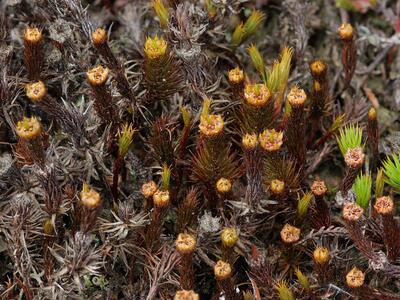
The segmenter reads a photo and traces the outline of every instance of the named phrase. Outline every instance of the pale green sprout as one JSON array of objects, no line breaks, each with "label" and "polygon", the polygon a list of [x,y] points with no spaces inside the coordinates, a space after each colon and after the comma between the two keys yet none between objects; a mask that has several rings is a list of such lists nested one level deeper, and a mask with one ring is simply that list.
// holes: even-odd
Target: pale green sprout
[{"label": "pale green sprout", "polygon": [[306,215],[313,196],[312,193],[308,192],[304,194],[298,201],[297,211],[300,218],[302,218]]},{"label": "pale green sprout", "polygon": [[190,114],[188,110],[185,106],[182,106],[180,109],[182,117],[184,124],[185,128],[186,127],[190,125]]},{"label": "pale green sprout", "polygon": [[166,7],[163,1],[164,0],[154,0],[152,4],[154,10],[159,20],[161,27],[166,28],[168,24],[169,20],[169,16],[168,7]]},{"label": "pale green sprout", "polygon": [[265,14],[262,12],[258,10],[254,10],[247,20],[246,21],[243,26],[245,35],[245,39],[250,36],[254,34],[259,28],[262,23],[265,19]]},{"label": "pale green sprout", "polygon": [[371,195],[372,183],[372,179],[370,175],[362,174],[360,174],[356,179],[351,189],[355,192],[356,196],[356,203],[365,209],[368,207]]},{"label": "pale green sprout", "polygon": [[299,282],[303,288],[304,290],[309,291],[310,287],[310,283],[308,277],[303,273],[301,271],[298,267],[296,267],[294,272]]},{"label": "pale green sprout", "polygon": [[342,115],[338,115],[334,120],[330,128],[329,127],[329,132],[334,132],[341,127],[344,121],[346,116],[345,114],[340,114]]},{"label": "pale green sprout", "polygon": [[390,185],[394,189],[396,193],[400,194],[400,154],[395,155],[394,153],[390,158],[389,155],[383,163],[384,172],[386,176],[386,183]]},{"label": "pale green sprout", "polygon": [[206,9],[208,13],[208,15],[212,18],[214,18],[216,16],[217,12],[217,10],[212,1],[213,0],[206,0],[205,3]]},{"label": "pale green sprout", "polygon": [[377,174],[375,182],[375,197],[376,199],[381,197],[383,196],[385,180],[385,177],[383,169],[379,169],[377,172]]},{"label": "pale green sprout", "polygon": [[241,24],[237,25],[232,35],[232,43],[236,46],[237,46],[242,43],[242,42],[244,38],[244,25],[243,23],[239,23]]},{"label": "pale green sprout", "polygon": [[250,45],[248,49],[247,49],[253,64],[253,65],[255,68],[259,73],[264,82],[265,82],[266,76],[264,60],[259,51],[256,45],[252,44],[253,45]]},{"label": "pale green sprout", "polygon": [[235,29],[232,35],[232,43],[234,46],[238,46],[257,31],[265,19],[265,14],[262,12],[258,10],[254,10],[244,24],[240,23]]},{"label": "pale green sprout", "polygon": [[169,190],[170,180],[171,175],[171,171],[170,167],[169,167],[165,164],[164,164],[161,177],[162,177],[162,189],[165,190]]},{"label": "pale green sprout", "polygon": [[293,294],[291,290],[285,281],[281,280],[274,285],[274,289],[277,291],[279,299],[282,300],[293,300],[295,299]]},{"label": "pale green sprout", "polygon": [[282,91],[284,85],[285,89],[286,87],[289,75],[290,67],[293,54],[293,49],[289,47],[284,47],[280,55],[280,59],[275,61],[273,65],[268,72],[267,76],[267,80],[266,84],[271,91],[274,92]]},{"label": "pale green sprout", "polygon": [[[336,0],[336,5],[339,9],[340,8],[351,11],[359,12],[360,10],[360,6],[355,5],[360,1],[352,0]],[[377,4],[377,0],[369,0],[365,1],[364,0],[363,6],[364,4],[365,8],[371,7],[372,8],[376,6]]]},{"label": "pale green sprout", "polygon": [[201,111],[201,116],[205,118],[209,116],[210,112],[211,100],[209,98],[205,98],[203,101],[202,112]]},{"label": "pale green sprout", "polygon": [[[274,62],[273,66],[268,70],[266,77],[266,84],[268,88],[271,92],[276,94],[276,106],[279,110],[282,106],[283,102],[288,80],[293,53],[293,49],[288,47],[284,47],[280,55],[280,59]],[[287,110],[287,114],[289,114],[289,110]]]},{"label": "pale green sprout", "polygon": [[348,126],[347,125],[344,129],[342,128],[339,132],[339,136],[337,137],[337,141],[341,152],[344,157],[348,150],[362,147],[362,130],[358,125],[354,125],[352,124]]},{"label": "pale green sprout", "polygon": [[124,157],[128,151],[133,139],[133,135],[136,130],[134,129],[132,124],[126,124],[122,126],[122,131],[119,132],[118,153],[119,157]]}]

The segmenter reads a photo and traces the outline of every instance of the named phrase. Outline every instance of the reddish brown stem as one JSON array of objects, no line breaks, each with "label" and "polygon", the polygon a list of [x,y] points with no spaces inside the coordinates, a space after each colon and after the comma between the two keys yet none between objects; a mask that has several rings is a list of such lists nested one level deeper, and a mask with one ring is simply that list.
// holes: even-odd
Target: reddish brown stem
[{"label": "reddish brown stem", "polygon": [[45,271],[45,275],[49,283],[51,282],[51,278],[53,273],[53,265],[52,256],[49,250],[49,247],[52,246],[53,242],[53,238],[51,237],[45,237],[44,243],[43,246],[44,267]]},{"label": "reddish brown stem", "polygon": [[382,219],[384,232],[384,239],[387,250],[388,256],[389,261],[394,262],[395,262],[400,255],[400,240],[399,229],[400,229],[396,221],[393,216],[394,215],[382,215]]},{"label": "reddish brown stem", "polygon": [[188,253],[190,254],[184,254],[181,256],[180,267],[180,284],[182,289],[187,290],[192,290],[194,287],[194,274],[193,257],[193,253]]},{"label": "reddish brown stem", "polygon": [[162,223],[165,212],[165,208],[158,208],[156,206],[151,214],[151,221],[148,227],[147,228],[145,236],[145,241],[146,249],[152,251],[157,242],[161,233],[162,229]]},{"label": "reddish brown stem", "polygon": [[302,178],[301,174],[304,169],[304,165],[306,156],[305,131],[305,120],[304,107],[303,106],[299,107],[293,107],[288,121],[287,127],[285,132],[287,136],[287,144],[290,155],[295,159],[297,169],[300,173],[300,178]]},{"label": "reddish brown stem", "polygon": [[90,232],[96,224],[97,216],[99,212],[101,207],[99,206],[90,208],[81,204],[79,204],[78,208],[76,211],[76,221],[80,225],[75,227],[75,230],[79,229],[82,232],[86,234]]},{"label": "reddish brown stem", "polygon": [[379,131],[376,113],[376,110],[373,108],[371,108],[368,114],[368,122],[367,126],[368,140],[371,152],[371,161],[372,169],[376,169],[378,165],[379,157],[379,147],[378,149],[379,141]]},{"label": "reddish brown stem", "polygon": [[60,103],[54,98],[47,94],[44,99],[40,101],[36,101],[35,104],[39,109],[47,114],[55,120],[62,128],[65,132],[73,136],[84,137],[85,133],[83,121],[83,117],[79,115],[77,111],[73,110],[72,111],[67,109]]},{"label": "reddish brown stem", "polygon": [[360,170],[360,168],[355,168],[347,167],[345,176],[342,181],[341,188],[341,192],[343,197],[347,197],[347,194],[348,192],[351,188]]},{"label": "reddish brown stem", "polygon": [[226,300],[239,300],[240,298],[238,294],[236,292],[234,282],[232,278],[229,278],[224,280],[218,281],[218,285],[220,290],[223,290],[224,294]]},{"label": "reddish brown stem", "polygon": [[43,140],[41,136],[40,136],[35,139],[28,141],[22,141],[22,142],[30,154],[30,159],[35,163],[42,169],[44,169],[45,165],[46,157],[45,152],[43,146]]},{"label": "reddish brown stem", "polygon": [[311,145],[318,130],[319,126],[318,126],[320,122],[322,115],[320,115],[313,118],[312,117],[311,124],[311,131],[306,143],[309,148]]},{"label": "reddish brown stem", "polygon": [[250,204],[257,205],[260,201],[264,193],[263,184],[263,178],[262,174],[264,169],[263,164],[263,158],[262,154],[258,148],[254,149],[244,150],[244,160],[246,171],[247,186],[246,191],[245,198],[246,202]]},{"label": "reddish brown stem", "polygon": [[15,277],[15,281],[16,280],[18,285],[21,287],[24,292],[24,294],[26,298],[26,300],[32,300],[33,298],[32,292],[29,286],[23,282],[17,277]]},{"label": "reddish brown stem", "polygon": [[376,253],[375,253],[373,245],[365,236],[358,221],[349,221],[345,220],[346,229],[347,229],[350,238],[353,242],[359,251],[363,253],[365,257],[371,260],[375,261],[380,258],[378,258]]},{"label": "reddish brown stem", "polygon": [[177,232],[183,232],[189,227],[191,227],[196,217],[196,209],[198,202],[198,197],[197,190],[192,188],[186,195],[185,198],[180,204],[177,211],[178,212],[176,226]]},{"label": "reddish brown stem", "polygon": [[321,265],[316,263],[314,263],[314,270],[317,274],[317,279],[319,284],[322,285],[328,282],[330,278],[332,275],[332,271],[329,267],[329,263]]},{"label": "reddish brown stem", "polygon": [[100,44],[95,44],[96,51],[97,50],[104,60],[108,68],[114,73],[115,79],[117,83],[117,87],[122,96],[128,99],[131,103],[135,103],[135,98],[128,81],[125,75],[125,70],[123,66],[114,55],[111,50],[107,42]]},{"label": "reddish brown stem", "polygon": [[319,148],[319,147],[327,142],[334,134],[335,133],[331,131],[327,131],[311,148],[311,150],[315,150]]},{"label": "reddish brown stem", "polygon": [[187,150],[187,144],[190,136],[190,132],[191,128],[192,127],[190,121],[188,125],[184,127],[181,138],[179,144],[179,160],[182,160],[184,157]]},{"label": "reddish brown stem", "polygon": [[313,83],[311,95],[311,104],[310,117],[312,124],[311,128],[311,132],[307,141],[308,148],[310,147],[319,128],[319,124],[322,118],[326,112],[330,109],[328,81],[327,76],[327,66],[325,62],[321,60],[316,60],[310,64],[310,70],[313,77]]},{"label": "reddish brown stem", "polygon": [[331,225],[330,210],[328,204],[324,198],[323,196],[318,196],[314,195],[315,199],[315,212],[313,216],[313,222],[315,229],[319,229],[324,226],[326,228],[327,228]]},{"label": "reddish brown stem", "polygon": [[41,79],[41,74],[43,66],[43,52],[42,41],[41,41],[37,43],[31,43],[25,40],[24,43],[24,61],[25,67],[28,73],[28,79],[32,81],[36,81],[40,79]]},{"label": "reddish brown stem", "polygon": [[118,189],[119,175],[123,160],[120,156],[118,156],[114,163],[113,170],[113,174],[112,191],[112,195],[114,203],[118,204]]},{"label": "reddish brown stem", "polygon": [[104,120],[107,124],[114,123],[119,123],[119,118],[112,101],[113,100],[110,92],[105,85],[99,85],[95,86],[92,86],[92,90],[94,95],[94,107],[96,111],[100,118]]},{"label": "reddish brown stem", "polygon": [[349,40],[344,41],[342,52],[342,61],[344,69],[345,74],[345,78],[344,82],[345,82],[343,90],[345,90],[349,87],[356,67],[357,59],[357,51],[355,43],[353,38]]},{"label": "reddish brown stem", "polygon": [[395,294],[385,292],[372,288],[365,284],[361,287],[353,290],[353,294],[354,294],[359,297],[357,298],[360,299],[370,299],[389,300],[400,300],[400,296]]}]

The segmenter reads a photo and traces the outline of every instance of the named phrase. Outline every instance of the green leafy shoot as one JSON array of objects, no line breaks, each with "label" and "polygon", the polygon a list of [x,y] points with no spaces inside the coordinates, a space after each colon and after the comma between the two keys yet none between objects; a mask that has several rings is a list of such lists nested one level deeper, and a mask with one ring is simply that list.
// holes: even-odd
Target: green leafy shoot
[{"label": "green leafy shoot", "polygon": [[336,6],[339,8],[346,9],[344,10],[354,11],[355,10],[353,4],[351,0],[336,0]]},{"label": "green leafy shoot", "polygon": [[283,88],[286,88],[287,83],[289,75],[291,62],[293,54],[293,49],[288,47],[284,47],[280,55],[280,59],[275,61],[272,67],[268,70],[267,83],[266,81],[267,86],[271,92],[282,92]]},{"label": "green leafy shoot", "polygon": [[162,178],[162,189],[165,190],[169,190],[170,183],[171,171],[170,167],[169,167],[165,164],[164,164],[161,176]]},{"label": "green leafy shoot", "polygon": [[289,47],[284,47],[281,52],[280,59],[275,61],[271,68],[267,72],[266,84],[268,88],[271,92],[276,94],[276,107],[280,109],[283,104],[285,92],[287,85],[293,53],[293,49]]},{"label": "green leafy shoot", "polygon": [[119,131],[118,154],[118,156],[122,158],[125,157],[125,156],[128,151],[133,139],[133,135],[136,130],[134,129],[132,124],[124,124],[121,131]]},{"label": "green leafy shoot", "polygon": [[286,118],[287,118],[291,115],[292,109],[291,105],[290,105],[289,101],[285,101],[284,113],[285,117]]},{"label": "green leafy shoot", "polygon": [[341,152],[343,156],[346,154],[349,149],[353,149],[356,148],[361,147],[362,141],[362,129],[357,125],[352,124],[348,126],[339,130],[339,137],[337,137],[337,141]]},{"label": "green leafy shoot", "polygon": [[210,115],[210,111],[211,101],[209,98],[205,98],[203,101],[203,103],[201,115],[202,117],[206,118]]},{"label": "green leafy shoot", "polygon": [[375,182],[375,197],[378,198],[382,197],[383,196],[385,180],[385,177],[383,169],[379,169],[377,172],[377,174]]},{"label": "green leafy shoot", "polygon": [[159,20],[161,27],[165,28],[168,26],[169,18],[169,14],[168,9],[165,5],[163,1],[164,0],[154,0],[152,4],[152,6]]},{"label": "green leafy shoot", "polygon": [[237,46],[241,44],[244,38],[244,25],[243,23],[239,23],[241,24],[237,25],[232,35],[232,41],[233,45]]},{"label": "green leafy shoot", "polygon": [[352,188],[356,195],[356,203],[365,209],[368,207],[371,195],[372,183],[372,179],[370,175],[362,174],[360,174],[356,179],[352,187]]},{"label": "green leafy shoot", "polygon": [[189,110],[186,108],[188,107],[182,106],[180,109],[182,117],[184,124],[185,127],[188,127],[190,124],[191,118]]},{"label": "green leafy shoot", "polygon": [[369,0],[363,1],[362,6],[358,3],[362,1],[352,0],[336,0],[336,7],[344,9],[349,11],[360,12],[364,12],[367,10],[366,9],[375,7],[377,4],[377,0]]},{"label": "green leafy shoot", "polygon": [[294,272],[299,282],[303,288],[304,290],[309,291],[310,287],[310,283],[308,277],[302,273],[300,269],[297,267],[296,267]]},{"label": "green leafy shoot", "polygon": [[394,153],[391,157],[387,157],[385,161],[383,163],[384,172],[386,176],[386,183],[388,184],[395,189],[396,193],[400,194],[400,154],[395,155]]},{"label": "green leafy shoot", "polygon": [[266,78],[266,72],[265,67],[264,60],[258,49],[256,45],[252,44],[251,44],[248,49],[248,52],[253,64],[253,65],[255,68],[259,73],[263,81],[265,82]]},{"label": "green leafy shoot", "polygon": [[329,127],[329,132],[333,133],[340,128],[345,120],[346,115],[344,114],[340,114],[342,115],[337,116],[334,120],[330,128]]},{"label": "green leafy shoot", "polygon": [[244,24],[242,23],[237,26],[234,31],[232,37],[232,43],[234,46],[238,46],[241,44],[248,38],[252,35],[257,32],[262,23],[265,19],[265,14],[262,12],[258,10],[254,10]]},{"label": "green leafy shoot", "polygon": [[299,217],[302,218],[306,216],[310,203],[312,199],[312,193],[308,192],[304,194],[303,197],[298,200],[297,212]]},{"label": "green leafy shoot", "polygon": [[274,285],[274,287],[278,294],[279,299],[282,300],[293,300],[295,299],[293,294],[291,290],[285,281],[281,280]]},{"label": "green leafy shoot", "polygon": [[262,23],[265,19],[265,14],[259,10],[254,10],[245,23],[244,26],[245,39],[254,34],[259,28]]},{"label": "green leafy shoot", "polygon": [[214,5],[212,1],[213,0],[206,0],[205,3],[206,9],[208,13],[209,17],[214,18],[217,14],[217,9]]}]

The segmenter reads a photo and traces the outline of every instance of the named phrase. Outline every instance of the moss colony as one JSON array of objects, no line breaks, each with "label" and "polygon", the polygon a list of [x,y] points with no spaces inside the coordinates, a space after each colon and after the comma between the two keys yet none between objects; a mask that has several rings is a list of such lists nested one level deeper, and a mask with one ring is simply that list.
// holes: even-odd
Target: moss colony
[{"label": "moss colony", "polygon": [[278,299],[400,299],[400,228],[398,211],[400,187],[400,105],[399,6],[396,1],[326,0],[256,0],[105,0],[89,1],[67,0],[4,0],[0,5],[0,299],[166,299],[185,300],[208,299],[245,300]]}]

